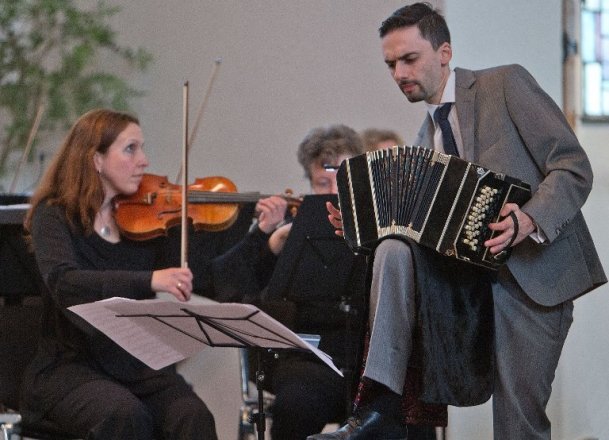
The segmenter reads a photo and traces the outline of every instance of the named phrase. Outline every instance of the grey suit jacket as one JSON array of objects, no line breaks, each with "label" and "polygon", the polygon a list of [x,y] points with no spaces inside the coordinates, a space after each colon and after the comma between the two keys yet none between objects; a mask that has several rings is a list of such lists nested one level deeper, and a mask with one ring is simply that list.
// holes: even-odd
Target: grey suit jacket
[{"label": "grey suit jacket", "polygon": [[[456,68],[456,109],[463,141],[465,159],[495,171],[519,178],[531,185],[533,196],[521,209],[531,216],[548,238],[546,243],[540,245],[529,237],[515,246],[507,266],[524,291],[536,302],[542,305],[551,306],[584,294],[607,281],[587,226],[580,210],[591,189],[593,177],[588,158],[560,109],[521,65],[511,65],[476,71]],[[433,146],[433,124],[428,114],[414,144],[429,147]]]}]

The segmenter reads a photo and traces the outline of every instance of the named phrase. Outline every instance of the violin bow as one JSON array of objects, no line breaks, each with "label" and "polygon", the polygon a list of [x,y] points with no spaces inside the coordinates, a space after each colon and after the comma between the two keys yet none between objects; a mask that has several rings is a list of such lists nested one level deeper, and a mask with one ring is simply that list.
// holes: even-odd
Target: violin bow
[{"label": "violin bow", "polygon": [[41,121],[45,106],[43,101],[38,106],[34,121],[31,129],[28,136],[28,139],[19,163],[14,175],[10,186],[9,193],[14,193],[17,181],[21,173],[22,168],[27,159],[29,155]]},{"label": "violin bow", "polygon": [[188,251],[188,218],[187,214],[188,200],[187,194],[188,192],[188,159],[190,147],[194,143],[198,129],[200,123],[210,95],[213,84],[217,75],[218,70],[221,63],[221,59],[216,59],[214,65],[204,98],[199,109],[193,130],[189,138],[188,114],[189,102],[189,85],[187,80],[183,87],[183,134],[182,157],[182,164],[176,180],[178,183],[181,179],[182,185],[182,199],[181,226],[182,230],[181,235],[181,267],[188,267],[187,259]]},{"label": "violin bow", "polygon": [[[188,153],[196,138],[201,120],[202,120],[203,114],[208,102],[212,87],[215,80],[221,63],[221,59],[219,58],[215,60],[211,75],[209,80],[203,100],[199,108],[193,129],[189,139],[187,143],[187,153]],[[183,167],[179,170],[176,182],[180,182],[183,171]]]},{"label": "violin bow", "polygon": [[181,267],[184,268],[188,267],[187,259],[188,251],[188,218],[187,214],[188,200],[187,196],[188,174],[188,96],[189,88],[188,81],[185,81],[183,88],[183,134],[182,157],[182,184],[181,229]]}]

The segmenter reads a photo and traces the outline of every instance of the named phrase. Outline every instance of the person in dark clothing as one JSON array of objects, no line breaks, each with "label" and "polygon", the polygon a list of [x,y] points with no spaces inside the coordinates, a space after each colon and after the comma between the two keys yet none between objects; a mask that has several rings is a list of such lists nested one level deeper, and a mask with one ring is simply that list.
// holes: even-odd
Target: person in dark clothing
[{"label": "person in dark clothing", "polygon": [[[137,117],[103,108],[85,113],[73,126],[31,200],[31,208],[25,220],[25,228],[30,233],[37,263],[46,286],[44,332],[37,354],[24,376],[22,412],[30,421],[43,420],[74,436],[89,439],[217,439],[214,418],[206,406],[172,366],[154,371],[129,354],[100,332],[68,310],[70,306],[120,296],[136,300],[153,298],[157,292],[168,292],[180,301],[187,301],[193,292],[193,281],[204,277],[197,266],[194,278],[191,269],[180,267],[168,258],[171,242],[165,237],[135,241],[122,236],[112,214],[112,201],[115,196],[136,193],[149,162],[143,150],[144,141]],[[283,219],[287,203],[281,198],[271,197],[258,203],[258,230],[242,240],[241,247],[256,247]],[[236,250],[231,255],[238,259]]]},{"label": "person in dark clothing", "polygon": [[[314,356],[301,353],[279,352],[276,358],[267,360],[264,366],[269,390],[276,395],[271,409],[272,415],[271,434],[272,440],[303,440],[309,435],[322,429],[326,424],[343,420],[348,411],[349,387],[355,363],[354,357],[361,339],[363,322],[364,272],[365,263],[359,265],[345,260],[344,265],[353,264],[352,279],[348,281],[344,294],[349,297],[344,299],[350,307],[348,314],[341,305],[340,293],[334,292],[320,292],[316,299],[304,298],[298,291],[298,286],[293,286],[285,298],[270,297],[271,292],[262,297],[268,300],[259,305],[297,333],[317,334],[321,336],[319,348],[329,354],[337,366],[346,373],[343,379]],[[339,124],[311,129],[300,143],[297,154],[313,194],[337,194],[335,171],[326,169],[323,165],[338,166],[343,159],[363,152],[363,146],[360,136],[351,128]],[[293,224],[288,222],[271,236],[270,242],[286,240]],[[347,326],[347,318],[351,325]]]}]

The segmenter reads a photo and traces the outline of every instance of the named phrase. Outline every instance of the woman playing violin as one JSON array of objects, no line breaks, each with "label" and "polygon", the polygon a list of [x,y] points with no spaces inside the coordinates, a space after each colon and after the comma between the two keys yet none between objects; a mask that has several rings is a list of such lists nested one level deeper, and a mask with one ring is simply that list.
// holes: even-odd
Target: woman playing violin
[{"label": "woman playing violin", "polygon": [[[111,201],[115,196],[132,194],[137,191],[148,161],[143,149],[144,139],[137,118],[127,114],[101,109],[85,113],[73,126],[32,198],[32,205],[24,224],[31,235],[36,259],[47,289],[45,293],[45,332],[36,357],[26,372],[24,384],[24,413],[31,421],[44,420],[77,437],[91,439],[217,439],[213,415],[172,366],[155,372],[140,362],[86,322],[67,310],[69,306],[120,296],[137,300],[153,298],[156,292],[168,292],[181,301],[188,301],[193,289],[193,272],[167,260],[168,238],[160,237],[145,241],[133,241],[121,235],[114,221]],[[257,204],[260,213],[258,227],[262,234],[271,232],[284,216],[286,203],[281,197],[272,197]]]}]

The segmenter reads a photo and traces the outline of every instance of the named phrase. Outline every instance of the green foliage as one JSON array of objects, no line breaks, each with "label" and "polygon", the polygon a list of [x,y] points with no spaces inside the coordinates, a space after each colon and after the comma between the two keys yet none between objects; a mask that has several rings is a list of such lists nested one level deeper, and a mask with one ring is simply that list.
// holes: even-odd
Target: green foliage
[{"label": "green foliage", "polygon": [[0,175],[4,172],[10,152],[24,148],[39,106],[44,105],[45,109],[38,136],[43,132],[66,127],[79,115],[92,108],[105,106],[121,110],[129,110],[129,100],[142,94],[117,75],[99,68],[100,56],[104,55],[104,60],[118,58],[132,69],[145,70],[152,60],[152,56],[145,50],[119,46],[116,42],[116,34],[108,23],[109,19],[119,12],[119,8],[107,5],[103,0],[98,0],[93,9],[85,11],[78,6],[79,0],[0,0]]}]

